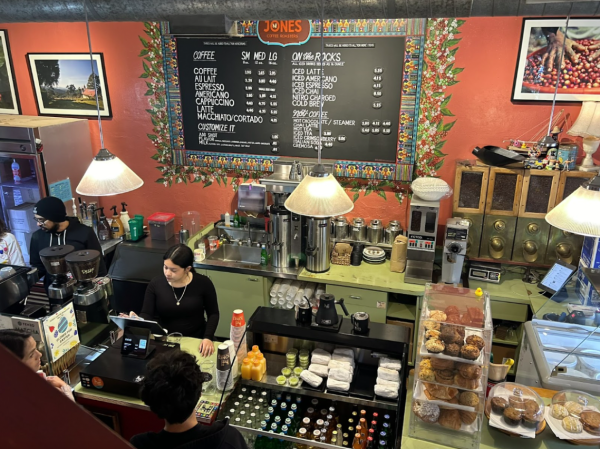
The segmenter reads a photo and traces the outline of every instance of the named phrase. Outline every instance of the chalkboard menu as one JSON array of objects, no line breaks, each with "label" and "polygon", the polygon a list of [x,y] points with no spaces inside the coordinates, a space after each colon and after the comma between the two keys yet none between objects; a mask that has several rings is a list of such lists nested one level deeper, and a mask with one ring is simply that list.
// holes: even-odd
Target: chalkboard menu
[{"label": "chalkboard menu", "polygon": [[312,38],[304,45],[283,47],[265,45],[256,38],[231,38],[215,39],[195,37],[178,37],[177,44],[185,149],[201,151],[300,157],[315,157],[318,140],[321,62],[323,57],[323,120],[322,124],[323,158],[345,160],[395,162],[401,94],[405,37],[378,37],[326,38],[322,53],[320,38]]}]

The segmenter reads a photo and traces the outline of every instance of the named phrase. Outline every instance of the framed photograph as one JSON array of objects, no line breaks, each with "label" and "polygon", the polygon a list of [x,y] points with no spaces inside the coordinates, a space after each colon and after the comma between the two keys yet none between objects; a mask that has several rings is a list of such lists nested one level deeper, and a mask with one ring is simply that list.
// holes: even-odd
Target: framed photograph
[{"label": "framed photograph", "polygon": [[512,96],[512,101],[552,101],[557,83],[558,87],[556,100],[565,102],[584,101],[600,101],[600,19],[570,19],[568,29],[565,29],[567,19],[524,19],[523,24]]},{"label": "framed photograph", "polygon": [[0,114],[20,114],[20,105],[18,100],[17,89],[13,70],[7,31],[5,30],[0,30]]},{"label": "framed photograph", "polygon": [[95,53],[91,62],[89,53],[62,53],[58,54],[42,53],[28,53],[27,57],[39,114],[55,116],[90,117],[97,117],[96,94],[94,87],[94,76],[97,85],[98,99],[101,117],[112,117],[111,113],[108,89],[102,53]]}]

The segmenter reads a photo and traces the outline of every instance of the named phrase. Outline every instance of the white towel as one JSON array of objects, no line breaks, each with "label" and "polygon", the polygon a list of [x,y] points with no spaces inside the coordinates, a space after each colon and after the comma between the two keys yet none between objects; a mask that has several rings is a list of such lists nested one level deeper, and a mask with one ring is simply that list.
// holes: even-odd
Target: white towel
[{"label": "white towel", "polygon": [[300,378],[314,388],[318,387],[322,383],[323,379],[315,374],[307,370],[305,370],[301,373]]},{"label": "white towel", "polygon": [[354,359],[354,351],[350,348],[336,348],[333,352],[333,354],[340,355]]},{"label": "white towel", "polygon": [[355,365],[355,363],[354,358],[353,358],[338,354],[334,354],[332,357],[332,360],[343,362],[350,364],[353,368]]},{"label": "white towel", "polygon": [[343,391],[348,391],[351,385],[347,382],[341,382],[331,378],[329,378],[327,382],[327,388],[332,390]]},{"label": "white towel", "polygon": [[398,389],[399,389],[399,383],[397,382],[386,380],[378,377],[376,381],[377,386],[378,385],[382,385],[386,386],[395,387]]},{"label": "white towel", "polygon": [[341,368],[334,368],[330,370],[329,371],[329,377],[335,380],[342,382],[348,382],[348,383],[352,382],[352,373],[348,370]]},{"label": "white towel", "polygon": [[311,363],[316,364],[324,365],[326,366],[328,365],[330,360],[331,360],[331,355],[327,352],[321,349],[316,348],[312,353],[311,359]]},{"label": "white towel", "polygon": [[335,360],[331,360],[328,365],[328,366],[331,371],[331,369],[340,368],[349,371],[352,376],[353,374],[354,369],[351,364],[347,362],[343,362]]},{"label": "white towel", "polygon": [[379,359],[379,366],[384,368],[393,370],[400,371],[401,367],[401,365],[400,361],[401,360],[384,357],[383,357]]},{"label": "white towel", "polygon": [[311,372],[321,377],[328,377],[329,368],[327,366],[319,364],[311,364],[308,369]]},{"label": "white towel", "polygon": [[377,371],[378,375],[379,378],[395,382],[400,382],[399,374],[397,371],[379,367]]},{"label": "white towel", "polygon": [[398,389],[384,385],[375,385],[374,390],[376,395],[391,399],[396,399],[398,396]]}]

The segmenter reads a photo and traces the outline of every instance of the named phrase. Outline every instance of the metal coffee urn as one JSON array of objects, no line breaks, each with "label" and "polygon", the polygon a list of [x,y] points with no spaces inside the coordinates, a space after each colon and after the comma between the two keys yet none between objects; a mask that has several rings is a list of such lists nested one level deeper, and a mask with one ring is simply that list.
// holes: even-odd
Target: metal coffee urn
[{"label": "metal coffee urn", "polygon": [[370,243],[374,244],[383,243],[383,237],[384,229],[381,220],[377,219],[372,219],[367,231],[367,239]]},{"label": "metal coffee urn", "polygon": [[[284,207],[282,201],[280,204],[276,199],[276,204],[271,206],[272,240],[272,258],[271,262],[273,267],[284,268],[291,266],[291,212]],[[274,195],[276,198],[280,195]]]},{"label": "metal coffee urn", "polygon": [[311,272],[319,273],[328,271],[330,267],[331,239],[330,241],[331,218],[323,218],[307,217],[308,225],[308,232],[306,250],[306,269]]},{"label": "metal coffee urn", "polygon": [[363,218],[357,217],[353,219],[353,220],[349,230],[350,234],[350,239],[354,241],[361,241],[363,242],[367,241],[367,227],[365,226],[365,222]]},{"label": "metal coffee urn", "polygon": [[333,236],[336,241],[340,241],[344,240],[348,238],[348,225],[346,217],[342,216],[339,216],[334,219],[332,223],[333,227]]},{"label": "metal coffee urn", "polygon": [[403,230],[398,220],[391,220],[385,230],[384,237],[384,243],[391,245],[393,244],[395,239],[398,235],[402,234]]}]

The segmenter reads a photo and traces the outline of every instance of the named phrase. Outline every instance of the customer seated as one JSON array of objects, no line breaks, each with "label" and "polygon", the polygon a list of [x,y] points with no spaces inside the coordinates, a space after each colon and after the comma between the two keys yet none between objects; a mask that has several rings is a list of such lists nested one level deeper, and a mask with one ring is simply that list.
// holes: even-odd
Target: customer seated
[{"label": "customer seated", "polygon": [[230,426],[228,420],[214,422],[211,426],[198,425],[195,410],[201,395],[203,381],[210,379],[209,375],[202,372],[194,356],[177,349],[157,356],[148,363],[146,377],[142,383],[141,398],[158,417],[165,420],[164,429],[157,433],[150,432],[134,436],[131,440],[131,444],[138,449],[192,449],[196,448],[203,449],[215,448],[224,449],[247,449],[247,445],[238,430]]}]

